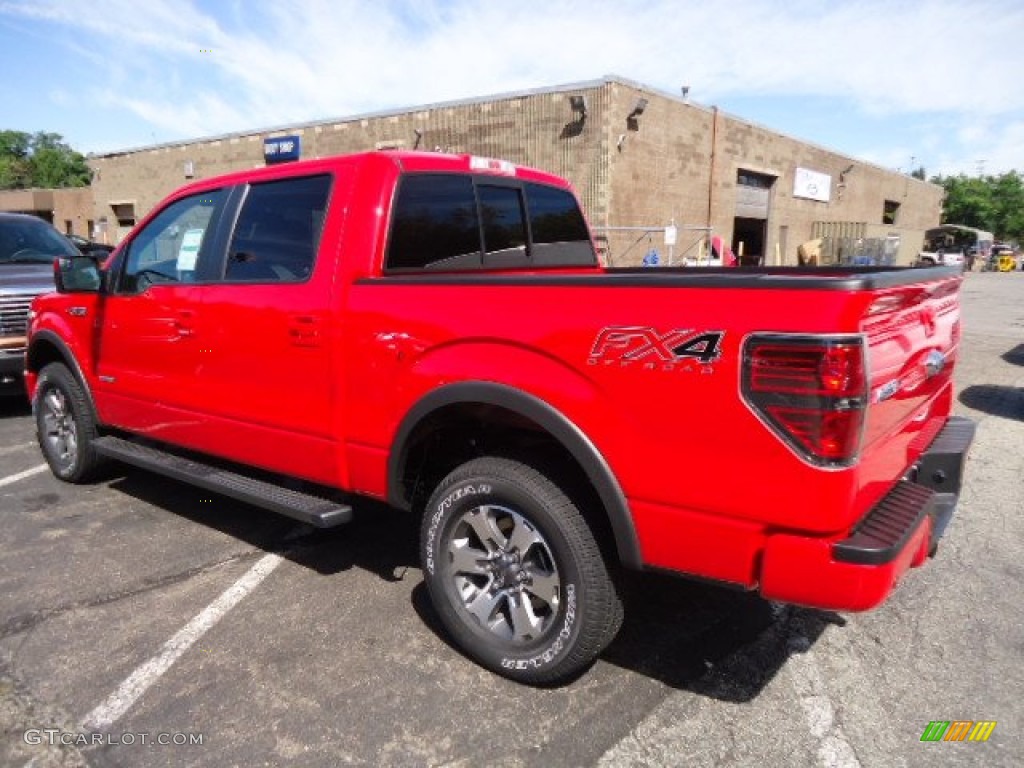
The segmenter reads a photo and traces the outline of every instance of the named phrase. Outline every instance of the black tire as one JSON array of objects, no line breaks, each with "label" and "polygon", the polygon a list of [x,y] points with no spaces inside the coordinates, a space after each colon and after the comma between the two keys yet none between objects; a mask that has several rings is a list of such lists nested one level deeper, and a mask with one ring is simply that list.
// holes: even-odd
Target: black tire
[{"label": "black tire", "polygon": [[428,502],[421,529],[421,554],[424,576],[433,604],[446,630],[465,653],[488,669],[519,682],[536,685],[560,683],[573,678],[590,665],[618,632],[623,616],[622,604],[592,531],[576,506],[556,484],[528,465],[506,458],[487,457],[472,460],[454,470],[442,481]]},{"label": "black tire", "polygon": [[103,461],[92,445],[98,434],[95,415],[82,386],[63,363],[50,363],[43,368],[38,378],[33,405],[38,441],[42,452],[54,475],[64,481],[77,484],[85,483],[94,477]]}]

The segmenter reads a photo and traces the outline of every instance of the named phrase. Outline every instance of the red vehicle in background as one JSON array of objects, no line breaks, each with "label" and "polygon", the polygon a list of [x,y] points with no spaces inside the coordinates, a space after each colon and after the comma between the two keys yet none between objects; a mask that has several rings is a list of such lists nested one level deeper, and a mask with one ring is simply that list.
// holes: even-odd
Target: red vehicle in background
[{"label": "red vehicle in background", "polygon": [[[34,301],[26,364],[42,452],[60,479],[86,483],[103,459],[117,459],[277,510],[318,527],[338,525],[352,517],[351,494],[382,499],[421,517],[423,574],[440,620],[461,648],[489,669],[525,683],[552,683],[580,673],[615,636],[624,615],[615,575],[621,569],[674,571],[758,591],[767,598],[838,610],[863,610],[881,604],[907,569],[925,563],[954,512],[974,424],[950,415],[960,331],[959,268],[604,269],[576,199],[565,180],[502,161],[466,156],[380,152],[296,163],[206,179],[175,192],[138,225],[102,270],[87,257],[60,260],[57,292]],[[727,455],[728,464],[698,458]]]}]

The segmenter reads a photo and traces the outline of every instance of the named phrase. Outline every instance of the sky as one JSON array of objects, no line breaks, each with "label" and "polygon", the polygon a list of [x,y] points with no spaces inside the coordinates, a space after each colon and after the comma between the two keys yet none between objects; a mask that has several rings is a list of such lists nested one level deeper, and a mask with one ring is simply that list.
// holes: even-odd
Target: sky
[{"label": "sky", "polygon": [[932,175],[1024,173],[1024,0],[732,0],[720,2],[681,0],[404,0],[275,0],[193,0],[0,0],[0,130],[59,132],[77,151],[98,153],[228,133],[323,120],[593,80],[612,74],[676,95],[686,85],[692,101],[867,162],[907,172],[922,165]]}]

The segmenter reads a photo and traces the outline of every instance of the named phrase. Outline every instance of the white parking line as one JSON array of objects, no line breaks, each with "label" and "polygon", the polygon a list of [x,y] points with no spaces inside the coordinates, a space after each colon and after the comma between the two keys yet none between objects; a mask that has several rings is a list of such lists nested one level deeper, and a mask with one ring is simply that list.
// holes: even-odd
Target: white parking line
[{"label": "white parking line", "polygon": [[806,719],[811,734],[818,742],[818,758],[823,768],[862,768],[860,763],[841,726],[835,717],[835,709],[810,646],[810,641],[800,637],[803,653],[793,654],[787,662],[787,667]]},{"label": "white parking line", "polygon": [[82,728],[86,731],[97,731],[109,726],[121,718],[142,694],[168,670],[187,650],[250,592],[283,561],[282,555],[268,553],[237,581],[165,643],[161,652],[140,666],[101,704],[84,717]]},{"label": "white parking line", "polygon": [[0,479],[0,487],[15,483],[21,480],[43,472],[49,468],[47,464],[38,465],[27,470]]}]

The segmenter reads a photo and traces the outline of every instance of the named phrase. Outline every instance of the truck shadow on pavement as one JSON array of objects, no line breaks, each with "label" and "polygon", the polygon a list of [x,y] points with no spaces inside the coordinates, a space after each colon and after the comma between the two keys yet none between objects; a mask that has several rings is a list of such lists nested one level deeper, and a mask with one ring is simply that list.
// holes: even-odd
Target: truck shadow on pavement
[{"label": "truck shadow on pavement", "polygon": [[0,396],[0,419],[29,416],[31,412],[30,404],[24,396]]},{"label": "truck shadow on pavement", "polygon": [[318,529],[272,512],[158,475],[117,465],[111,470],[119,474],[108,486],[114,490],[246,543],[257,549],[280,554],[289,560],[324,575],[331,575],[357,567],[377,575],[386,581],[399,581],[405,568],[416,566],[418,527],[410,515],[371,500],[360,499],[353,504],[355,515],[351,523],[330,529]]},{"label": "truck shadow on pavement", "polygon": [[[845,620],[837,614],[769,603],[755,595],[655,573],[633,574],[625,591],[626,615],[620,634],[601,655],[598,661],[659,681],[669,687],[728,702],[745,702],[756,698],[793,654],[808,651],[829,625],[845,626]],[[458,654],[462,652],[450,642],[434,612],[425,585],[421,582],[412,593],[413,606],[424,623]],[[585,678],[589,670],[584,670],[579,677]]]},{"label": "truck shadow on pavement", "polygon": [[742,702],[753,700],[774,677],[791,655],[809,650],[829,625],[845,626],[845,619],[834,613],[771,603],[754,593],[742,592],[662,574],[637,574],[626,589],[627,619],[618,637],[601,657],[607,662],[653,678],[669,686],[723,701]]},{"label": "truck shadow on pavement", "polygon": [[976,385],[964,389],[959,396],[960,403],[973,410],[992,415],[1024,422],[1024,389],[1010,386],[992,385]]},{"label": "truck shadow on pavement", "polygon": [[[742,702],[755,698],[793,654],[809,650],[829,625],[846,624],[838,614],[772,604],[752,594],[656,573],[628,574],[623,585],[627,618],[618,636],[599,658],[607,664],[657,680],[669,686],[725,701]],[[261,509],[207,492],[147,472],[130,470],[112,481],[109,488],[180,517],[237,539],[263,551],[280,553],[288,560],[326,576],[357,568],[376,575],[386,582],[414,580],[411,605],[427,628],[452,647],[434,612],[420,574],[418,558],[419,525],[413,516],[379,503],[360,499],[353,504],[355,515],[351,523],[334,529],[318,530]]]}]

